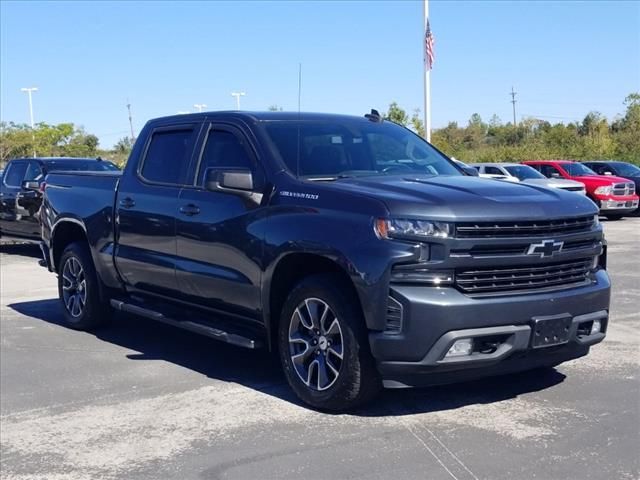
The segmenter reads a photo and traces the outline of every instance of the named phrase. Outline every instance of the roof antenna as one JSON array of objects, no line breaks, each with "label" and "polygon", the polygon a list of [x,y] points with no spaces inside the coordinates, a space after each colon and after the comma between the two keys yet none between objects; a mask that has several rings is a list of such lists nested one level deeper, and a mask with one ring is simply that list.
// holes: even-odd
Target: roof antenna
[{"label": "roof antenna", "polygon": [[301,127],[300,121],[301,117],[301,95],[302,73],[302,65],[303,64],[299,63],[298,82],[298,101],[297,138],[297,147],[296,170],[296,177],[299,178],[300,174],[300,150],[301,146],[300,141],[301,131],[300,133]]},{"label": "roof antenna", "polygon": [[371,113],[363,115],[367,118],[367,119],[373,122],[377,123],[381,123],[383,122],[383,118],[380,114],[376,109],[371,109]]}]

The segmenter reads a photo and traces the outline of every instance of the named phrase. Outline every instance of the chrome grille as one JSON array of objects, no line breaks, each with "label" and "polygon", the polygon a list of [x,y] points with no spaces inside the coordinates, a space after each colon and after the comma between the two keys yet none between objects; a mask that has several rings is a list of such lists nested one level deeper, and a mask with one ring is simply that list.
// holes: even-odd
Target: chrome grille
[{"label": "chrome grille", "polygon": [[593,258],[583,258],[583,259],[552,263],[543,266],[537,265],[528,265],[500,268],[476,268],[472,270],[461,270],[456,273],[455,281],[458,288],[468,294],[506,293],[529,290],[552,289],[560,289],[586,281],[593,262]]},{"label": "chrome grille", "polygon": [[[479,245],[475,246],[470,249],[451,249],[451,257],[467,257],[469,256],[478,258],[485,257],[503,257],[522,256],[526,255],[531,243],[515,243],[507,245]],[[587,240],[565,241],[562,250],[564,253],[584,250],[602,249],[602,242],[596,239],[589,239]]]},{"label": "chrome grille", "polygon": [[613,195],[620,196],[632,195],[635,194],[635,184],[630,182],[626,183],[620,183],[614,184],[613,189]]},{"label": "chrome grille", "polygon": [[524,237],[547,236],[560,234],[577,233],[591,230],[594,225],[594,216],[584,216],[580,217],[550,220],[507,222],[482,222],[462,223],[456,224],[456,234],[458,238],[484,238],[507,237]]}]

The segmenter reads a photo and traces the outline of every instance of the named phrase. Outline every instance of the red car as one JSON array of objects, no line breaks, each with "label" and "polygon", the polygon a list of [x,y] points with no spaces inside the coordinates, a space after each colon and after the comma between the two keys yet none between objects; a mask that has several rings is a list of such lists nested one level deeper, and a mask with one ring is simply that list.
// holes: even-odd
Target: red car
[{"label": "red car", "polygon": [[610,219],[618,219],[634,211],[638,206],[639,198],[636,194],[634,182],[624,178],[610,175],[599,175],[586,166],[579,162],[564,160],[549,160],[547,161],[525,161],[521,163],[531,166],[547,177],[552,178],[563,178],[578,181],[585,185],[587,194],[600,208],[600,213]]}]

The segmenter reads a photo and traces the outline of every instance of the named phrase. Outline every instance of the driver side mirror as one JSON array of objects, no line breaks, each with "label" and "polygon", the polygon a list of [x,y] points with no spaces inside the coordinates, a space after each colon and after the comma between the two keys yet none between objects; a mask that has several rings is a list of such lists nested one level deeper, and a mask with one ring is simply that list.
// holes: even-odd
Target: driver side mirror
[{"label": "driver side mirror", "polygon": [[31,180],[27,180],[22,182],[22,189],[27,190],[35,191],[39,191],[40,189],[40,182]]},{"label": "driver side mirror", "polygon": [[240,194],[247,194],[252,192],[254,188],[254,184],[252,172],[248,169],[234,168],[224,169],[210,168],[205,171],[205,188],[210,191],[226,192]]},{"label": "driver side mirror", "polygon": [[610,171],[604,171],[603,174],[607,176],[611,176],[614,174]]},{"label": "driver side mirror", "polygon": [[461,167],[464,172],[469,176],[473,176],[477,177],[479,176],[479,172],[475,168],[467,166],[468,167]]},{"label": "driver side mirror", "polygon": [[551,173],[551,178],[560,178],[560,174],[556,172],[552,172],[554,173]]}]

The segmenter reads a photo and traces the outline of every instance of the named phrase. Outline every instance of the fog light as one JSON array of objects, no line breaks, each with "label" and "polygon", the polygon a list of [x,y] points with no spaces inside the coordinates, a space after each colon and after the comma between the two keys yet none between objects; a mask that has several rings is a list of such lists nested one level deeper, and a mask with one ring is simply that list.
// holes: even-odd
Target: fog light
[{"label": "fog light", "polygon": [[590,335],[593,335],[601,332],[601,324],[600,320],[594,320],[591,328]]},{"label": "fog light", "polygon": [[473,339],[459,339],[451,346],[445,357],[455,357],[466,356],[471,355],[473,348]]}]

